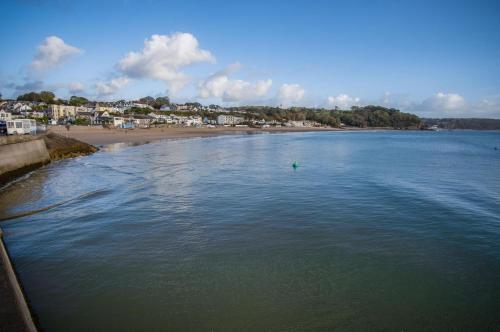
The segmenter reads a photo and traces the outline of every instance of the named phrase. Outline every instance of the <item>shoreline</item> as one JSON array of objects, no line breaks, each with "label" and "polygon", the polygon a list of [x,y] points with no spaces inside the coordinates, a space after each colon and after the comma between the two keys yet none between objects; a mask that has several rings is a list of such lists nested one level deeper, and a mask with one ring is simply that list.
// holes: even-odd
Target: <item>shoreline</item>
[{"label": "shoreline", "polygon": [[132,144],[143,144],[155,141],[167,139],[197,138],[230,135],[274,133],[329,132],[366,131],[395,130],[391,128],[327,128],[321,127],[291,128],[287,127],[275,128],[226,127],[207,128],[181,127],[162,127],[127,129],[113,128],[110,129],[96,126],[71,126],[69,130],[62,126],[50,126],[47,131],[71,138],[96,146],[102,146],[119,143]]}]

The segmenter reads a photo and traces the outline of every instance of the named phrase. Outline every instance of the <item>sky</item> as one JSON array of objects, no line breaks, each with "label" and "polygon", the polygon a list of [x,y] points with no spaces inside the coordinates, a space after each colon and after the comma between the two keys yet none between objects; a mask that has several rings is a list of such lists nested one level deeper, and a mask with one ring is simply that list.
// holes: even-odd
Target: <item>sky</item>
[{"label": "sky", "polygon": [[320,1],[258,1],[131,1],[53,1],[35,0],[13,1],[5,0],[0,3],[2,15],[0,22],[0,92],[4,98],[12,98],[29,91],[51,90],[64,99],[74,94],[100,100],[134,99],[149,95],[155,97],[168,95],[174,102],[198,101],[202,104],[304,106],[345,109],[353,106],[373,104],[396,108],[428,117],[481,117],[500,118],[500,1]]}]

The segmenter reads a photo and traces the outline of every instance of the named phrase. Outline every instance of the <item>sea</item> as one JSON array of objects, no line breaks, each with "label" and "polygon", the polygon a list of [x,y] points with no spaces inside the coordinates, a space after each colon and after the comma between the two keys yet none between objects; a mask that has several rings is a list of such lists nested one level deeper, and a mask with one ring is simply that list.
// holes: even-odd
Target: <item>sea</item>
[{"label": "sea", "polygon": [[500,331],[500,131],[369,131],[254,134],[159,141],[139,146],[109,145],[92,155],[52,163],[0,189],[0,222],[5,242],[36,319],[43,331]]}]

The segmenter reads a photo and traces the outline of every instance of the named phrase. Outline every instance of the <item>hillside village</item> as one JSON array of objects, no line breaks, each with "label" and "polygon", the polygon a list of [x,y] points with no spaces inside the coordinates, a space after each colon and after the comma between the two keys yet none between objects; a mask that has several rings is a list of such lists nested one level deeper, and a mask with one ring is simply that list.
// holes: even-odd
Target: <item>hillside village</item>
[{"label": "hillside village", "polygon": [[49,103],[41,101],[11,100],[0,101],[0,121],[20,119],[35,119],[39,124],[56,125],[97,125],[106,127],[125,128],[146,128],[157,125],[165,125],[193,127],[210,126],[256,126],[265,127],[272,126],[305,127],[321,126],[321,124],[313,121],[292,121],[285,119],[281,121],[272,120],[268,121],[256,118],[244,110],[232,110],[220,107],[216,105],[204,106],[198,103],[190,103],[180,104],[170,103],[167,98],[162,98],[168,102],[157,104],[155,99],[147,97],[140,100],[134,101],[96,102],[86,101],[77,105],[70,102]]},{"label": "hillside village", "polygon": [[59,99],[51,92],[43,91],[39,93],[31,92],[20,96],[15,100],[0,100],[0,121],[5,121],[8,133],[24,133],[17,129],[37,127],[43,125],[66,125],[101,126],[107,128],[146,128],[158,126],[199,127],[229,126],[262,128],[275,127],[297,127],[302,128],[323,127],[415,129],[423,129],[424,125],[420,118],[413,114],[401,112],[396,109],[370,105],[360,107],[355,105],[349,110],[299,107],[253,106],[221,107],[217,105],[203,105],[197,102],[179,104],[170,102],[169,97],[145,97],[138,100],[98,101],[91,101],[83,97],[73,96],[68,100]]}]

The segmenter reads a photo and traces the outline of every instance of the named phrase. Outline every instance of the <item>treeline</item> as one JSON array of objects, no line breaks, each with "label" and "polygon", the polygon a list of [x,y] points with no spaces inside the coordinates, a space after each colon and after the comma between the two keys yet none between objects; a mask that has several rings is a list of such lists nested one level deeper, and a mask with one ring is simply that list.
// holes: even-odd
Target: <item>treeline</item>
[{"label": "treeline", "polygon": [[[18,96],[17,99],[19,101],[38,102],[42,102],[48,104],[62,104],[66,105],[79,106],[87,104],[91,101],[84,97],[78,96],[71,96],[69,100],[61,99],[56,97],[54,93],[50,91],[42,91],[40,92],[29,92]],[[166,106],[170,105],[170,100],[168,96],[164,96],[155,98],[149,96],[138,99],[138,102],[146,104],[156,109],[160,109],[162,106]],[[202,104],[196,103],[190,103],[195,106]],[[126,101],[122,100],[118,102],[124,102]]]},{"label": "treeline", "polygon": [[19,101],[38,102],[42,102],[48,104],[62,104],[76,106],[80,106],[85,104],[89,102],[89,100],[83,97],[76,96],[72,96],[69,100],[60,99],[56,97],[54,93],[50,91],[43,91],[39,92],[30,92],[18,96],[17,99]]},{"label": "treeline", "polygon": [[238,107],[230,108],[231,111],[239,111],[246,110],[249,117],[258,118],[262,118],[268,121],[274,120],[279,121],[287,120],[296,121],[305,121],[305,120],[317,122],[334,127],[348,126],[364,128],[371,127],[382,127],[399,129],[422,128],[422,123],[420,118],[413,114],[401,112],[396,109],[379,106],[370,105],[362,107],[352,107],[351,110],[332,110],[313,108],[294,107],[287,109],[283,109],[275,107],[260,106]]},{"label": "treeline", "polygon": [[500,119],[469,118],[451,118],[433,119],[427,118],[423,120],[424,125],[428,127],[435,126],[435,125],[443,129],[460,129],[483,130],[500,130]]},{"label": "treeline", "polygon": [[48,104],[50,103],[54,103],[56,100],[55,94],[53,92],[47,91],[42,91],[39,93],[35,92],[31,92],[17,96],[17,100],[20,101],[39,102],[43,102]]}]

